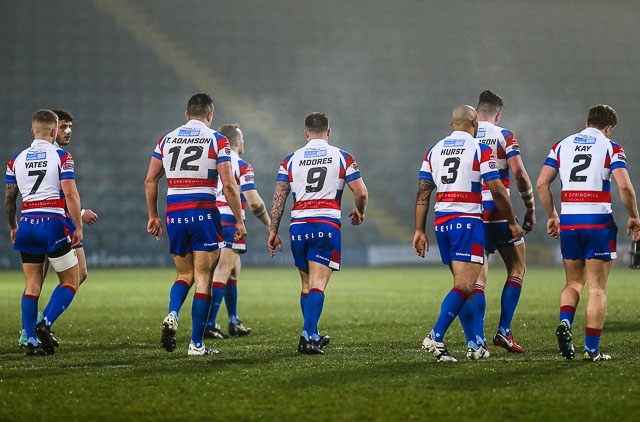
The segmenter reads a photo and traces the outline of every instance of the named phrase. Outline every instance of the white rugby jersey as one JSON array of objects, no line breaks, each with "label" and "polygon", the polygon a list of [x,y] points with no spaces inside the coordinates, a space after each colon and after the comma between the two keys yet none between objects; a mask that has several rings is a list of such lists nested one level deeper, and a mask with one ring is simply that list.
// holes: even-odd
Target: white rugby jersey
[{"label": "white rugby jersey", "polygon": [[554,145],[544,163],[558,170],[562,188],[561,193],[561,210],[560,223],[561,229],[575,229],[604,228],[613,224],[610,187],[611,171],[617,168],[626,168],[626,157],[622,147],[609,139],[599,130],[595,128],[586,128],[580,132],[569,136]]},{"label": "white rugby jersey", "polygon": [[[245,218],[246,198],[242,193],[251,190],[256,190],[255,183],[255,175],[254,170],[251,164],[241,158],[235,151],[231,150],[231,159],[234,178],[239,186],[240,192],[243,219]],[[234,215],[226,200],[221,180],[219,178],[218,182],[216,198],[217,206],[221,214]]]},{"label": "white rugby jersey", "polygon": [[314,139],[308,141],[306,145],[285,158],[280,165],[277,177],[277,182],[286,182],[290,184],[294,202],[291,214],[292,224],[319,219],[328,219],[341,220],[341,200],[345,184],[361,177],[357,164],[353,156],[347,152],[331,145],[323,139]]},{"label": "white rugby jersey", "polygon": [[197,208],[212,209],[216,207],[216,191],[218,178],[217,163],[230,161],[231,150],[227,138],[198,120],[192,120],[163,136],[159,141],[153,153],[153,157],[162,161],[168,185],[167,198],[167,212]]},{"label": "white rugby jersey", "polygon": [[606,137],[600,130],[593,128],[587,128],[580,132],[569,136],[555,144],[551,149],[544,164],[557,169],[562,183],[560,221],[560,230],[583,229],[594,229],[608,227],[613,224],[613,212],[611,208],[611,171],[620,168],[627,168],[627,160],[622,147]]},{"label": "white rugby jersey", "polygon": [[453,218],[464,216],[482,219],[482,182],[496,179],[500,177],[496,167],[492,149],[487,145],[480,143],[465,131],[454,131],[451,135],[441,140],[428,150],[421,167],[419,179],[431,181],[436,185],[435,224],[442,224]]},{"label": "white rugby jersey", "polygon": [[17,184],[22,198],[22,214],[31,216],[42,215],[65,215],[65,203],[61,188],[60,180],[74,180],[74,162],[71,154],[57,147],[45,140],[36,139],[32,142],[31,146],[13,157],[8,164],[6,171],[6,176],[5,180],[7,184]]},{"label": "white rugby jersey", "polygon": [[[500,178],[508,193],[510,192],[510,175],[507,160],[512,157],[520,155],[519,145],[516,136],[509,130],[486,121],[478,121],[479,126],[476,139],[480,142],[489,146],[493,151],[496,163],[496,168],[499,172]],[[483,202],[483,218],[485,222],[502,222],[507,220],[499,211],[495,205],[492,195],[486,184],[483,184],[482,196]]]}]

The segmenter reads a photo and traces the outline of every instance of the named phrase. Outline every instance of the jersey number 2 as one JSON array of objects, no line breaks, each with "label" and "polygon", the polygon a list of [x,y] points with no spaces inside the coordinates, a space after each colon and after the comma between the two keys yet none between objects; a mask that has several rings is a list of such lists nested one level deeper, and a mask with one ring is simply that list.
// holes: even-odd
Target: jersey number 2
[{"label": "jersey number 2", "polygon": [[581,163],[574,167],[571,171],[569,181],[572,182],[584,182],[587,180],[587,176],[583,175],[578,175],[578,171],[579,172],[588,168],[591,164],[592,156],[588,154],[579,154],[574,157],[573,163]]}]

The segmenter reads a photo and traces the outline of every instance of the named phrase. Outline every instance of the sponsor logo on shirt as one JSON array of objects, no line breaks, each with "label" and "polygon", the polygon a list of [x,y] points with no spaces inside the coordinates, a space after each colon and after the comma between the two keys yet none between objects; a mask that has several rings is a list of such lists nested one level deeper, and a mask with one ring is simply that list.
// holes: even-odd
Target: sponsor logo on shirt
[{"label": "sponsor logo on shirt", "polygon": [[324,157],[328,154],[326,149],[311,149],[309,150],[305,150],[304,153],[304,157],[307,158],[311,158]]},{"label": "sponsor logo on shirt", "polygon": [[582,136],[576,136],[573,141],[574,144],[594,144],[596,143],[596,139],[595,137],[580,135]]},{"label": "sponsor logo on shirt", "polygon": [[26,161],[45,160],[46,158],[46,152],[42,151],[38,152],[33,152],[27,153],[26,157]]},{"label": "sponsor logo on shirt", "polygon": [[200,134],[200,129],[182,128],[184,129],[180,129],[179,134],[179,136],[190,136],[188,137],[199,136]]},{"label": "sponsor logo on shirt", "polygon": [[448,139],[444,141],[444,147],[463,147],[465,143],[465,140],[463,139]]}]

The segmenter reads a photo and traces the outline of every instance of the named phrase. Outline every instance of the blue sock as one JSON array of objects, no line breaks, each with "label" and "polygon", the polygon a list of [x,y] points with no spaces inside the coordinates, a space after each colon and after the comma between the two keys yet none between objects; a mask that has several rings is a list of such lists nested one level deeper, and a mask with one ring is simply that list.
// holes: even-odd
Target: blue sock
[{"label": "blue sock", "polygon": [[177,315],[179,315],[180,310],[188,294],[190,287],[184,280],[176,280],[172,286],[170,291],[169,308],[169,313],[173,312]]},{"label": "blue sock", "polygon": [[303,316],[304,318],[304,310],[308,293],[301,292],[300,297],[300,305]]},{"label": "blue sock", "polygon": [[562,305],[560,308],[560,313],[559,318],[560,322],[564,321],[567,322],[569,329],[573,328],[572,327],[572,323],[574,318],[575,311],[575,307],[568,305]]},{"label": "blue sock", "polygon": [[510,331],[511,324],[522,290],[522,279],[516,277],[508,276],[504,286],[501,297],[501,314],[499,324],[499,328],[503,335],[507,335]]},{"label": "blue sock", "polygon": [[215,328],[215,323],[222,301],[225,296],[226,290],[226,284],[219,282],[213,282],[211,290],[211,299],[210,306],[208,314],[207,327],[211,329]]},{"label": "blue sock", "polygon": [[474,321],[476,337],[476,342],[480,345],[486,345],[486,338],[484,328],[485,322],[486,304],[486,300],[484,288],[482,285],[477,284],[474,286],[473,299],[475,307]]},{"label": "blue sock", "polygon": [[602,329],[598,329],[586,327],[585,332],[585,349],[592,353],[596,353],[598,351]]},{"label": "blue sock", "polygon": [[22,325],[27,337],[31,343],[35,346],[39,345],[38,344],[34,330],[36,323],[37,316],[38,310],[38,297],[30,295],[24,294],[21,300],[22,316]]},{"label": "blue sock", "polygon": [[196,293],[194,296],[192,306],[192,331],[191,342],[197,347],[202,347],[202,340],[210,307],[210,299],[208,295],[200,293]]},{"label": "blue sock", "polygon": [[47,306],[49,310],[48,313],[44,314],[44,319],[47,326],[50,327],[68,307],[71,303],[75,295],[76,291],[72,286],[64,286],[61,288],[53,291],[51,297]]},{"label": "blue sock", "polygon": [[[43,313],[43,315],[49,314],[48,313],[50,309],[50,303],[52,302],[48,302],[44,309],[42,313]],[[61,284],[57,284],[52,293],[52,297],[61,287]]]},{"label": "blue sock", "polygon": [[313,340],[319,340],[319,335],[317,334],[318,328],[318,324],[323,308],[325,296],[321,290],[317,289],[311,289],[306,299],[304,311],[304,323],[303,330],[310,335]]},{"label": "blue sock", "polygon": [[237,284],[237,280],[229,279],[226,285],[225,299],[225,303],[229,319],[229,323],[238,324],[239,320],[237,312],[238,291]]},{"label": "blue sock", "polygon": [[442,342],[445,334],[453,320],[456,318],[464,305],[466,299],[464,293],[457,288],[453,288],[445,297],[441,305],[440,314],[432,331],[434,340],[438,342]]},{"label": "blue sock", "polygon": [[474,320],[475,308],[472,298],[467,298],[458,316],[464,332],[466,340],[467,347],[472,347],[477,350],[476,336]]},{"label": "blue sock", "polygon": [[[300,306],[302,311],[303,317],[304,319],[304,309],[306,302],[308,294],[309,293],[305,293],[301,292],[300,297]],[[320,336],[320,334],[318,329],[317,328],[314,334],[317,335],[318,339]]]}]

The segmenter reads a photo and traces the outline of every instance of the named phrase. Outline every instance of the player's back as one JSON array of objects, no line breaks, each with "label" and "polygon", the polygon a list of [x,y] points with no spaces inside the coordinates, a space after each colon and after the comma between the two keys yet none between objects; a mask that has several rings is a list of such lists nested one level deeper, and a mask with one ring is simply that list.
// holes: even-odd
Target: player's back
[{"label": "player's back", "polygon": [[[454,131],[450,136],[441,140],[428,151],[421,169],[421,178],[431,178],[436,187],[436,203],[434,207],[437,215],[444,213],[459,213],[480,215],[482,208],[481,202],[482,180],[482,174],[494,170],[490,167],[489,161],[495,164],[491,157],[492,153],[490,148],[482,145],[467,132]],[[481,168],[481,162],[486,164]]]},{"label": "player's back", "polygon": [[601,131],[593,128],[588,128],[566,138],[554,145],[545,163],[554,166],[558,169],[562,186],[561,201],[562,205],[561,214],[608,214],[612,213],[610,187],[611,170],[618,167],[626,167],[626,160],[622,148],[604,136]]},{"label": "player's back", "polygon": [[332,145],[323,140],[317,139],[308,142],[304,147],[299,149],[284,160],[279,171],[279,180],[287,180],[290,184],[294,200],[294,205],[292,211],[292,218],[319,216],[341,219],[341,200],[345,182],[352,180],[360,176],[355,161],[351,155]]},{"label": "player's back", "polygon": [[34,140],[30,147],[15,156],[10,162],[7,175],[9,180],[15,180],[22,197],[22,214],[36,213],[45,213],[64,214],[64,201],[62,194],[60,179],[74,179],[74,163],[70,154],[58,148],[44,140]]},{"label": "player's back", "polygon": [[[509,192],[510,184],[510,179],[509,168],[507,160],[512,157],[520,154],[518,141],[514,133],[507,129],[487,121],[479,121],[476,138],[479,142],[489,146],[492,150],[494,154],[497,169],[504,186]],[[492,200],[491,194],[486,185],[483,188],[483,198],[486,202]]]},{"label": "player's back", "polygon": [[162,160],[168,187],[167,196],[168,210],[184,207],[194,208],[209,207],[215,206],[216,189],[218,179],[217,164],[222,156],[228,162],[230,152],[227,139],[198,120],[191,120],[186,124],[181,126],[161,138],[154,152],[154,157]]}]

